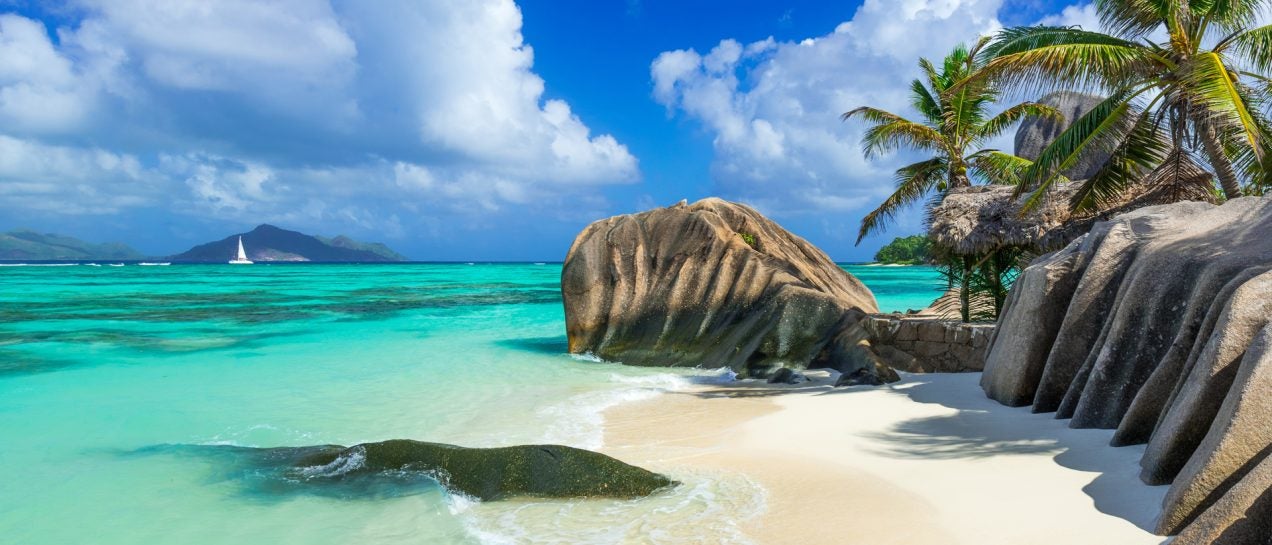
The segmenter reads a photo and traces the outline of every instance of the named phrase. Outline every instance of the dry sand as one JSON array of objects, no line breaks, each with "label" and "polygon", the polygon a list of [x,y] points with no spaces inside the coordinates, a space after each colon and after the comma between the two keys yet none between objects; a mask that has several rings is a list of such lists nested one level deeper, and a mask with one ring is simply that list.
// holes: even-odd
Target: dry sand
[{"label": "dry sand", "polygon": [[654,470],[705,469],[742,472],[768,490],[767,511],[743,528],[757,543],[769,544],[1112,545],[1161,544],[1165,539],[1147,531],[1158,513],[1166,487],[1147,487],[1136,478],[1142,447],[1109,448],[1110,430],[1072,430],[1049,414],[1031,414],[1027,408],[1008,408],[986,399],[978,385],[979,374],[904,375],[901,383],[880,387],[830,388],[831,376],[822,373],[813,384],[781,386],[746,380],[723,386],[703,386],[613,408],[606,412],[605,452]]}]

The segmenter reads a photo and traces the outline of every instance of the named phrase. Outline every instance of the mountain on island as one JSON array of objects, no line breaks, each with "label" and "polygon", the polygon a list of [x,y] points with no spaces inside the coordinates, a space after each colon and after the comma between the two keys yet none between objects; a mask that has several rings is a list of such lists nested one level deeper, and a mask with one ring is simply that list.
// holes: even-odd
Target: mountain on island
[{"label": "mountain on island", "polygon": [[142,260],[145,256],[136,250],[122,243],[91,243],[67,236],[21,229],[0,234],[0,261],[117,260]]},{"label": "mountain on island", "polygon": [[231,235],[221,240],[196,246],[185,252],[168,258],[175,262],[224,262],[236,256],[238,240],[241,236],[248,259],[257,262],[379,262],[406,261],[405,257],[382,244],[361,242],[342,236],[331,238],[312,236],[266,224],[262,224],[249,232]]}]

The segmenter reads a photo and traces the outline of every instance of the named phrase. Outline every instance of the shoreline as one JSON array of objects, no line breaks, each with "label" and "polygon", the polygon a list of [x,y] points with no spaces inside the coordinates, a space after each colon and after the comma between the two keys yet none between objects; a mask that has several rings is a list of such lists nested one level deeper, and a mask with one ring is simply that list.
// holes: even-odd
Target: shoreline
[{"label": "shoreline", "polygon": [[757,543],[932,544],[1064,544],[1079,543],[1160,544],[1168,539],[1150,532],[1167,487],[1150,487],[1138,481],[1138,462],[1143,446],[1109,448],[1112,430],[1076,430],[1049,414],[1031,414],[1028,408],[1008,408],[986,398],[978,385],[980,373],[904,375],[901,382],[877,388],[831,388],[833,372],[812,371],[813,382],[793,386],[751,381],[697,386],[644,400],[620,404],[604,411],[604,453],[659,472],[702,470],[739,473],[753,479],[766,491],[767,509],[740,529]]}]

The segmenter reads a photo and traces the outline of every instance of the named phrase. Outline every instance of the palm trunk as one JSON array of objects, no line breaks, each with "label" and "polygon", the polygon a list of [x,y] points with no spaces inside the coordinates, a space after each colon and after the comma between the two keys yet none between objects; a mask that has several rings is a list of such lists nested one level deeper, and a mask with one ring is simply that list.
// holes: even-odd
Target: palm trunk
[{"label": "palm trunk", "polygon": [[948,181],[947,179],[948,189],[952,189],[962,187],[968,187],[972,184],[968,176],[966,164],[961,161],[951,161],[949,168]]},{"label": "palm trunk", "polygon": [[1202,144],[1210,162],[1215,171],[1226,197],[1230,199],[1242,196],[1240,184],[1232,164],[1224,151],[1215,131],[1212,126],[1206,124],[1201,135]]},{"label": "palm trunk", "polygon": [[966,256],[962,256],[961,260],[962,272],[960,286],[960,297],[961,315],[962,321],[966,323],[971,321],[970,296],[971,268],[970,258]]}]

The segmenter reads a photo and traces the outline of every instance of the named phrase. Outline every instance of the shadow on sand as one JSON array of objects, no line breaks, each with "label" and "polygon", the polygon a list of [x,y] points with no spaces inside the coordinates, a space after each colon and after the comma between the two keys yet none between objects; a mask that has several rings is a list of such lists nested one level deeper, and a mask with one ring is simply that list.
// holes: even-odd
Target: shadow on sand
[{"label": "shadow on sand", "polygon": [[[1074,429],[1068,427],[1068,420],[1056,420],[1053,414],[1033,414],[1028,407],[1014,408],[1004,406],[985,397],[979,385],[980,373],[955,373],[951,374],[905,374],[902,381],[891,385],[832,388],[833,378],[827,377],[797,385],[768,384],[762,381],[739,381],[695,395],[708,398],[717,397],[761,398],[801,393],[816,395],[849,395],[880,391],[905,397],[914,402],[939,405],[954,410],[954,414],[902,420],[885,431],[865,435],[881,455],[898,458],[939,460],[985,458],[996,456],[1052,454],[1056,463],[1070,469],[1097,474],[1083,489],[1100,512],[1126,520],[1147,531],[1153,531],[1166,487],[1150,487],[1139,480],[1137,461],[1145,449],[1142,445],[1116,448],[1109,445],[1114,430]],[[1150,494],[1156,501],[1144,501],[1146,488],[1156,489]]]}]

